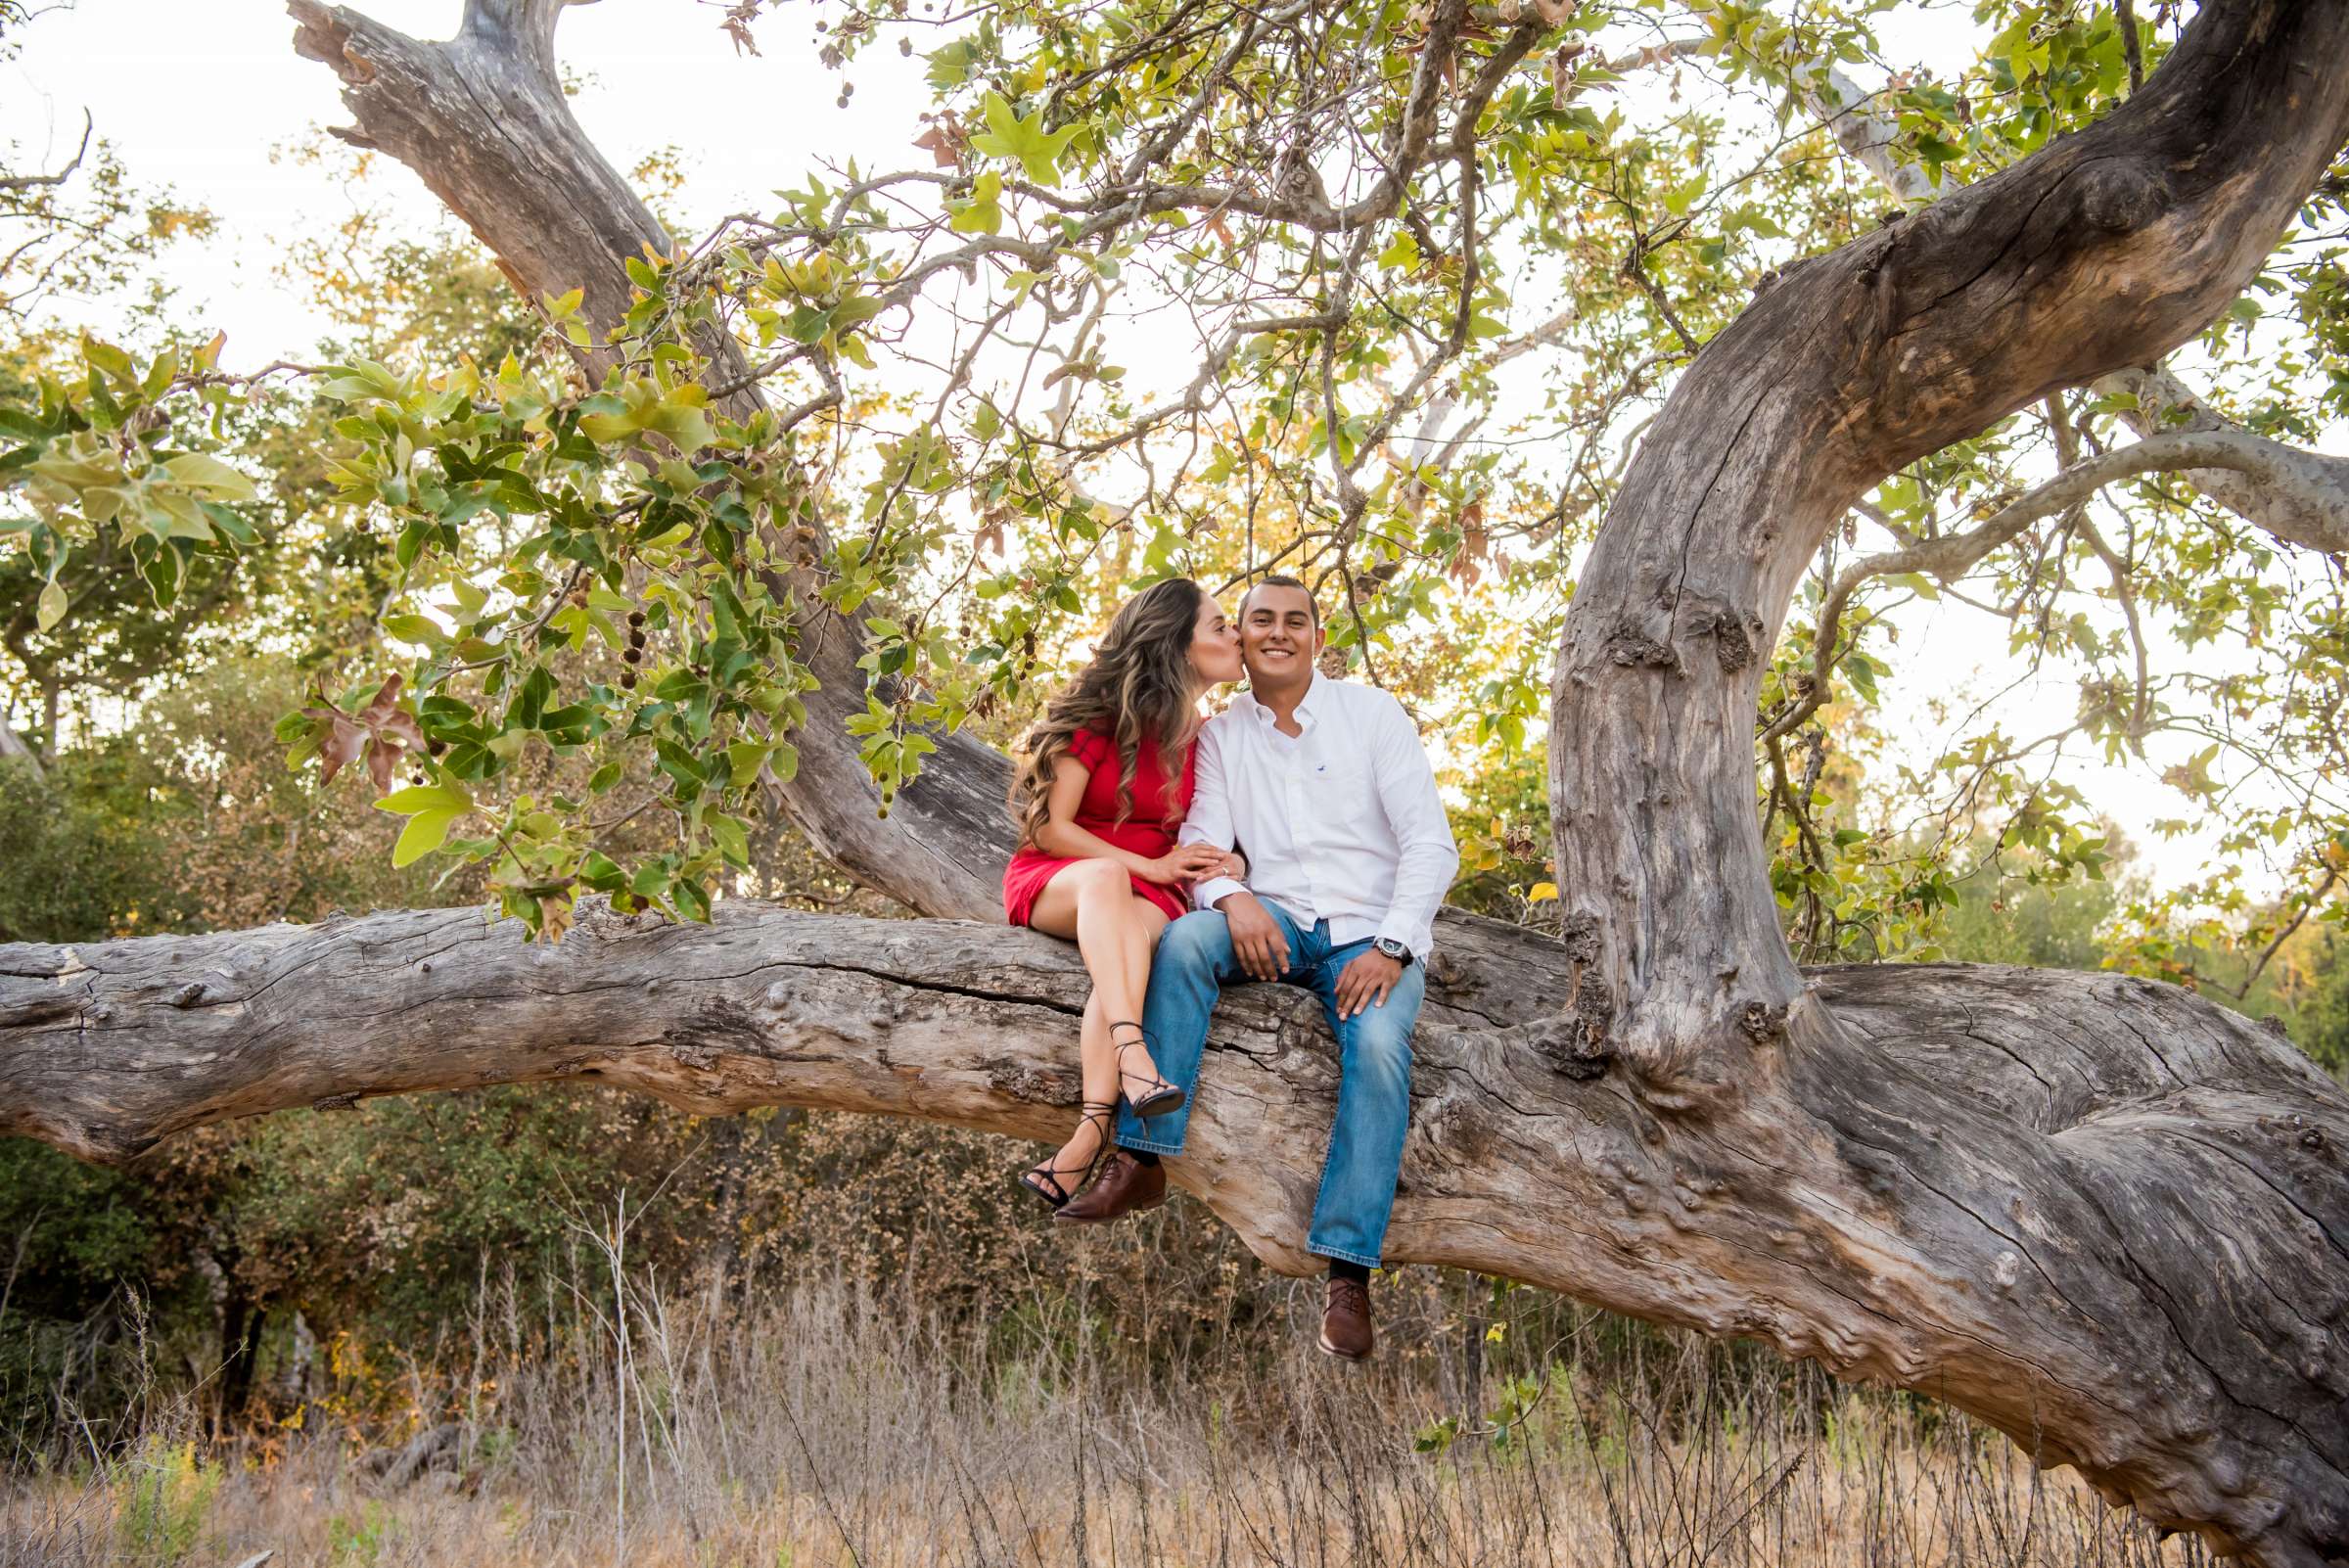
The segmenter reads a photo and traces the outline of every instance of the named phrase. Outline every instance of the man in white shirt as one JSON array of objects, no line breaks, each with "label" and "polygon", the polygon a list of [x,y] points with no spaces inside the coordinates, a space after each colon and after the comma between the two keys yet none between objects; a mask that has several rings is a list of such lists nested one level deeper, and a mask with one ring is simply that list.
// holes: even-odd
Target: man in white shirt
[{"label": "man in white shirt", "polygon": [[[1193,890],[1199,909],[1168,926],[1154,957],[1143,1026],[1162,1076],[1192,1090],[1220,986],[1251,979],[1302,985],[1320,995],[1341,1048],[1342,1081],[1333,1133],[1308,1238],[1309,1251],[1331,1262],[1320,1348],[1350,1360],[1367,1357],[1374,1343],[1366,1279],[1379,1262],[1407,1123],[1411,1034],[1421,1002],[1434,917],[1457,869],[1457,853],[1417,729],[1391,694],[1317,673],[1322,632],[1311,591],[1292,577],[1263,578],[1241,602],[1240,630],[1250,688],[1204,727],[1197,746],[1195,793],[1179,840],[1244,850],[1249,880],[1208,879]],[[1068,1222],[1102,1222],[1164,1202],[1165,1176],[1157,1157],[1181,1153],[1189,1100],[1181,1110],[1144,1120],[1123,1111],[1116,1154],[1098,1181],[1059,1216]]]}]

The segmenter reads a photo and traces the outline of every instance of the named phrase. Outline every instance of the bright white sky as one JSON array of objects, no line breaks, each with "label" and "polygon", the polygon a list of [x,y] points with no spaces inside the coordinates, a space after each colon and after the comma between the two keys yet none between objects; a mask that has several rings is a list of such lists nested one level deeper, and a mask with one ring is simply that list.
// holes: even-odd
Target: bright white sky
[{"label": "bright white sky", "polygon": [[[273,0],[81,0],[77,7],[41,16],[24,30],[23,57],[0,68],[0,143],[14,141],[24,163],[53,168],[72,152],[86,107],[140,183],[169,185],[221,220],[214,238],[171,253],[181,317],[226,330],[230,368],[305,355],[329,326],[314,302],[275,273],[275,260],[292,237],[331,229],[354,198],[335,181],[336,165],[273,156],[310,141],[319,127],[346,122],[332,70],[292,52],[293,23]],[[908,162],[926,96],[919,59],[902,60],[889,43],[866,51],[850,74],[857,89],[847,111],[834,107],[840,78],[817,64],[807,11],[794,7],[759,27],[761,58],[741,57],[717,26],[718,10],[687,0],[605,0],[570,11],[561,29],[561,57],[582,83],[574,107],[596,143],[623,170],[647,154],[674,146],[687,180],[674,205],[692,231],[735,210],[770,211],[774,187],[797,183],[822,160],[855,158],[866,167]],[[2010,682],[2003,629],[1962,609],[1922,607],[1907,616],[1894,706],[1901,752],[1921,762],[1943,748],[1977,701]],[[2202,871],[2206,844],[2153,839],[2147,825],[2185,807],[2144,768],[2109,769],[2080,763],[2068,771],[2141,846],[2157,882],[2181,882]],[[1886,47],[1909,59],[1947,61],[1970,51],[1965,6],[1913,6],[1883,24]],[[2058,728],[2077,704],[2074,677],[2053,669],[2000,698],[1992,712],[2016,735]],[[363,199],[380,213],[422,229],[447,220],[441,208],[412,175],[392,164],[368,183]],[[458,22],[459,0],[364,0],[357,9],[420,36],[446,36]],[[2193,748],[2164,742],[2158,762],[2183,760]]]}]

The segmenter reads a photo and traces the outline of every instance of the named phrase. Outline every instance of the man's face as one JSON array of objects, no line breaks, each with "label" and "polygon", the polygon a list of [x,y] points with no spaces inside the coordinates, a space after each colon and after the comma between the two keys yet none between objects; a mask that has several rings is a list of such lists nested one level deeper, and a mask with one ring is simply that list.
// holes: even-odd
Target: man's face
[{"label": "man's face", "polygon": [[1244,663],[1252,682],[1282,686],[1309,679],[1323,639],[1315,623],[1311,598],[1303,589],[1278,585],[1260,585],[1249,593],[1244,604],[1240,629]]}]

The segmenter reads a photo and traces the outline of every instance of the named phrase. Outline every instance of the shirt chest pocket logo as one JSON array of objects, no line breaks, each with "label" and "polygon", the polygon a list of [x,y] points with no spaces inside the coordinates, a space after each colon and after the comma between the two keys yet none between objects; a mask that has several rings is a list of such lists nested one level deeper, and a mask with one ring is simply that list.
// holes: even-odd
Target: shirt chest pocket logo
[{"label": "shirt chest pocket logo", "polygon": [[[1374,794],[1374,774],[1368,760],[1359,755],[1319,758],[1307,765],[1306,778],[1309,794],[1316,801],[1341,809],[1350,809],[1369,802]],[[1348,824],[1334,821],[1324,814],[1316,825],[1325,830],[1343,830]]]}]

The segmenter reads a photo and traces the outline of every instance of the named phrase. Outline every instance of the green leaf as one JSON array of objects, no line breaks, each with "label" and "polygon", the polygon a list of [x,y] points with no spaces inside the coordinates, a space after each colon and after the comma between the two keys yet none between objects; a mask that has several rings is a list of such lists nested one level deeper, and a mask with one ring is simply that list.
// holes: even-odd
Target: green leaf
[{"label": "green leaf", "polygon": [[1002,221],[1000,208],[1001,175],[990,170],[979,175],[970,198],[947,203],[952,214],[949,227],[956,233],[1000,233]]},{"label": "green leaf", "polygon": [[64,589],[52,578],[45,583],[38,596],[36,608],[36,623],[38,631],[47,632],[61,621],[68,611],[68,597]]},{"label": "green leaf", "polygon": [[1073,125],[1048,133],[1042,127],[1042,109],[1024,118],[1017,115],[1008,100],[991,90],[985,95],[984,109],[989,130],[971,137],[971,147],[982,154],[1017,159],[1032,181],[1044,185],[1056,184],[1059,178],[1057,160],[1080,128]]},{"label": "green leaf", "polygon": [[961,39],[947,44],[925,57],[928,63],[927,81],[932,88],[943,94],[962,85],[977,64],[978,50],[975,40]]},{"label": "green leaf", "polygon": [[729,745],[726,749],[729,786],[738,789],[745,788],[754,783],[770,748],[763,742],[740,742]]},{"label": "green leaf", "polygon": [[256,491],[248,478],[220,460],[204,454],[182,453],[165,459],[161,466],[182,486],[211,497],[235,501],[251,501],[256,498]]},{"label": "green leaf", "polygon": [[463,812],[451,809],[435,809],[420,812],[410,818],[394,846],[392,859],[393,868],[402,868],[439,848],[445,841],[453,824]]},{"label": "green leaf", "polygon": [[473,808],[473,801],[469,793],[452,780],[445,780],[404,788],[373,803],[376,809],[405,815],[443,810],[462,813]]},{"label": "green leaf", "polygon": [[747,831],[742,821],[729,815],[713,812],[708,819],[708,824],[723,854],[730,863],[746,868],[751,864]]}]

